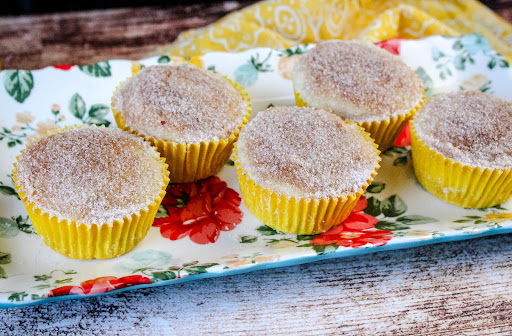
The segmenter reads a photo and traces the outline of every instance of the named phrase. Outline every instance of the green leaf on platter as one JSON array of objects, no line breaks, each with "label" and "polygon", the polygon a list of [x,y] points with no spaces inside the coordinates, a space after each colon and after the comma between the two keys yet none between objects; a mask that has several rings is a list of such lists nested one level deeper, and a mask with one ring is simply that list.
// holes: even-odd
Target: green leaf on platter
[{"label": "green leaf on platter", "polygon": [[381,208],[381,201],[376,198],[372,196],[372,197],[367,198],[367,202],[368,204],[364,211],[367,214],[375,217],[378,216],[382,213]]},{"label": "green leaf on platter", "polygon": [[257,236],[253,236],[247,235],[249,236],[242,236],[240,240],[240,243],[253,243],[257,241],[258,237]]},{"label": "green leaf on platter", "polygon": [[158,63],[163,64],[169,63],[171,60],[169,56],[160,56],[157,61]]},{"label": "green leaf on platter", "polygon": [[371,193],[378,193],[382,192],[385,188],[385,183],[379,182],[374,182],[367,188],[366,192]]},{"label": "green leaf on platter", "polygon": [[176,276],[175,272],[171,271],[164,271],[162,272],[156,272],[152,273],[153,278],[151,280],[152,283],[160,282],[162,281],[171,280],[176,278]]},{"label": "green leaf on platter", "polygon": [[8,94],[16,100],[17,102],[22,103],[28,98],[34,86],[34,82],[33,77],[31,71],[25,70],[4,70],[4,86]]},{"label": "green leaf on platter", "polygon": [[[465,65],[466,59],[464,56],[460,55],[457,55],[453,60],[454,67],[459,70],[465,70]],[[449,76],[450,74],[451,76],[451,70],[450,72],[448,68],[446,69]]]},{"label": "green leaf on platter", "polygon": [[317,236],[315,235],[297,235],[297,238],[296,236],[297,241],[309,241],[315,238]]},{"label": "green leaf on platter", "polygon": [[207,268],[211,267],[212,266],[204,265],[198,265],[196,266],[188,267],[185,269],[190,275],[193,274],[197,274],[208,273]]},{"label": "green leaf on platter", "polygon": [[0,252],[0,264],[9,264],[11,261],[11,254],[9,253],[4,252]]},{"label": "green leaf on platter", "polygon": [[425,216],[417,215],[406,215],[408,216],[403,216],[396,219],[397,221],[401,223],[410,225],[425,224],[429,223],[438,222],[438,220],[437,219]]},{"label": "green leaf on platter", "polygon": [[8,298],[9,301],[12,302],[16,301],[17,302],[24,301],[24,298],[28,296],[28,294],[27,293],[23,291],[24,292],[15,292],[11,294]]},{"label": "green leaf on platter", "polygon": [[489,69],[493,69],[496,65],[497,64],[496,59],[492,58],[488,63],[487,65]]},{"label": "green leaf on platter", "polygon": [[17,236],[20,231],[17,224],[14,220],[2,217],[0,217],[0,238],[11,238]]},{"label": "green leaf on platter", "polygon": [[34,275],[35,281],[45,281],[52,278],[52,276],[51,275],[47,275],[43,274],[44,275]]},{"label": "green leaf on platter", "polygon": [[41,290],[44,289],[51,288],[51,285],[46,283],[43,284],[35,286],[33,286],[33,288]]},{"label": "green leaf on platter", "polygon": [[312,247],[318,255],[322,255],[331,253],[335,252],[338,248],[339,247],[335,244],[331,244],[327,245],[313,245]]},{"label": "green leaf on platter", "polygon": [[472,219],[481,219],[481,216],[476,216],[472,215],[474,216],[464,216],[465,218]]},{"label": "green leaf on platter", "polygon": [[57,280],[56,279],[55,284],[58,285],[69,283],[71,283],[73,280],[73,278],[65,278],[67,279]]},{"label": "green leaf on platter", "polygon": [[14,196],[20,199],[19,196],[14,188],[10,187],[11,186],[0,185],[0,193],[9,196]]},{"label": "green leaf on platter", "polygon": [[460,40],[456,40],[452,47],[455,50],[459,50],[463,48],[463,46]]},{"label": "green leaf on platter", "polygon": [[190,274],[195,274],[206,273],[208,272],[207,269],[214,266],[219,265],[216,263],[208,263],[204,264],[196,265],[194,266],[185,268],[185,272],[186,271]]},{"label": "green leaf on platter", "polygon": [[262,225],[256,229],[259,233],[265,236],[275,235],[277,234],[281,234],[281,232],[275,230],[265,225]]},{"label": "green leaf on platter", "polygon": [[491,208],[502,210],[507,210],[506,208],[499,204],[499,205],[494,206]]},{"label": "green leaf on platter", "polygon": [[396,146],[392,146],[383,153],[388,156],[393,156],[393,154],[406,154],[408,151],[408,149],[404,147]]},{"label": "green leaf on platter", "polygon": [[82,120],[86,112],[86,105],[82,97],[77,93],[75,93],[71,98],[69,105],[69,109],[72,114],[77,118]]},{"label": "green leaf on platter", "polygon": [[423,82],[426,88],[425,96],[426,98],[430,98],[432,94],[433,87],[433,83],[432,79],[428,73],[426,72],[424,68],[420,66],[416,69],[416,73],[419,75]]},{"label": "green leaf on platter", "polygon": [[408,161],[408,160],[407,156],[399,156],[394,160],[393,165],[396,166],[406,165]]},{"label": "green leaf on platter", "polygon": [[468,219],[462,219],[453,221],[455,223],[467,223],[472,221]]},{"label": "green leaf on platter", "polygon": [[438,61],[441,57],[445,56],[445,54],[439,50],[435,45],[431,50],[432,54],[432,58],[434,61]]},{"label": "green leaf on platter", "polygon": [[498,64],[499,64],[500,67],[505,68],[509,68],[510,66],[508,61],[504,59],[501,59]]},{"label": "green leaf on platter", "polygon": [[88,118],[87,120],[87,124],[90,125],[103,126],[108,127],[111,123],[111,122],[102,118]]},{"label": "green leaf on platter", "polygon": [[233,160],[229,159],[226,163],[226,165],[230,166],[234,166],[235,164]]},{"label": "green leaf on platter", "polygon": [[5,279],[8,278],[8,277],[4,269],[2,269],[4,268],[0,266],[0,277],[1,279]]},{"label": "green leaf on platter", "polygon": [[31,294],[31,300],[41,300],[46,298],[46,295]]},{"label": "green leaf on platter", "polygon": [[395,217],[399,216],[407,211],[407,206],[400,196],[396,195],[391,195],[391,196],[381,202],[381,210],[383,214],[387,217]]},{"label": "green leaf on platter", "polygon": [[156,218],[162,218],[169,217],[169,213],[166,207],[162,204],[161,203],[157,211]]},{"label": "green leaf on platter", "polygon": [[207,70],[217,73],[216,68],[216,66],[215,65],[211,65],[207,67]]},{"label": "green leaf on platter", "polygon": [[396,231],[410,229],[410,227],[406,225],[399,223],[387,221],[381,220],[383,221],[379,221],[375,227],[377,229],[381,230]]},{"label": "green leaf on platter", "polygon": [[67,275],[72,274],[77,274],[77,271],[71,270],[67,270],[69,271],[63,271],[63,273]]},{"label": "green leaf on platter", "polygon": [[102,104],[95,104],[91,106],[88,113],[89,117],[94,118],[103,119],[103,117],[109,113],[111,108],[106,105]]},{"label": "green leaf on platter", "polygon": [[481,220],[477,220],[473,223],[478,224],[483,224],[488,222]]},{"label": "green leaf on platter", "polygon": [[11,148],[15,146],[16,145],[16,141],[14,140],[9,141],[7,144],[9,149],[10,148]]},{"label": "green leaf on platter", "polygon": [[79,69],[83,72],[91,76],[96,77],[110,77],[111,75],[111,69],[110,65],[108,61],[104,61],[106,62],[99,62],[99,63],[87,66],[79,66]]}]

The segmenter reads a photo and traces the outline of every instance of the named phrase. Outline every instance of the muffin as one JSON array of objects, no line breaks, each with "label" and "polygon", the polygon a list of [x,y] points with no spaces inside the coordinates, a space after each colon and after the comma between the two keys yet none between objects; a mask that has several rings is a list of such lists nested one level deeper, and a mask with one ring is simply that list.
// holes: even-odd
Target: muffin
[{"label": "muffin", "polygon": [[45,244],[62,255],[76,259],[101,259],[119,256],[133,249],[146,235],[151,226],[169,181],[167,166],[159,154],[149,143],[138,137],[119,129],[90,126],[82,126],[55,130],[27,145],[18,157],[13,174],[16,189],[27,210],[36,232],[42,237]]},{"label": "muffin", "polygon": [[306,107],[274,107],[261,112],[241,131],[235,150],[235,164],[237,171],[243,200],[248,209],[268,226],[280,231],[298,234],[314,234],[323,232],[340,223],[350,214],[360,196],[372,181],[379,167],[380,158],[378,149],[371,137],[357,124],[344,120],[329,112]]},{"label": "muffin", "polygon": [[422,103],[425,88],[420,77],[398,57],[372,44],[358,41],[348,41],[332,40],[319,43],[316,47],[301,56],[294,66],[292,77],[297,106],[310,106],[332,112],[343,118],[354,121],[363,127],[375,140],[382,152],[390,147],[405,125]]},{"label": "muffin", "polygon": [[122,129],[141,136],[152,143],[166,160],[169,167],[171,182],[190,182],[208,177],[219,172],[229,158],[240,130],[249,119],[251,108],[247,93],[237,84],[217,74],[192,65],[181,64],[177,66],[162,65],[148,67],[121,84],[114,94],[112,100],[112,108],[117,125]]},{"label": "muffin", "polygon": [[443,200],[462,207],[477,208],[491,207],[504,202],[511,197],[512,191],[512,110],[510,103],[494,96],[478,91],[464,91],[434,97],[420,109],[411,123],[412,151],[414,170],[419,181],[429,192]]}]

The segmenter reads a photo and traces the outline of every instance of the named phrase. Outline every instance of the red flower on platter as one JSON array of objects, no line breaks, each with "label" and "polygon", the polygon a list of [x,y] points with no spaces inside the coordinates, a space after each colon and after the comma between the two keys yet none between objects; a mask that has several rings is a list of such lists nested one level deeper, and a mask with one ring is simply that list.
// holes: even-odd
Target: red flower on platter
[{"label": "red flower on platter", "polygon": [[64,286],[51,290],[47,297],[51,297],[71,295],[83,295],[104,293],[118,289],[143,284],[151,284],[151,280],[147,277],[140,275],[132,275],[119,278],[112,276],[107,276],[85,281],[77,286]]},{"label": "red flower on platter", "polygon": [[401,42],[406,40],[408,39],[397,38],[393,38],[376,43],[374,44],[386,50],[395,55],[399,55],[400,53],[400,46]]},{"label": "red flower on platter", "polygon": [[381,246],[386,244],[391,239],[392,231],[373,229],[378,222],[378,219],[363,212],[366,208],[368,204],[364,196],[361,196],[354,209],[346,220],[334,228],[315,237],[309,242],[314,245],[326,245],[335,244],[339,246],[356,248],[363,246],[369,243],[375,246]]},{"label": "red flower on platter", "polygon": [[66,64],[61,64],[63,65],[58,65],[52,66],[55,68],[60,70],[67,71],[71,69],[74,65]]},{"label": "red flower on platter", "polygon": [[409,122],[408,121],[403,130],[397,138],[394,143],[394,146],[398,146],[403,147],[412,145],[411,144],[411,135]]},{"label": "red flower on platter", "polygon": [[216,243],[221,231],[232,231],[242,220],[243,214],[239,207],[241,203],[241,198],[235,190],[228,188],[226,183],[215,176],[196,182],[188,183],[174,184],[169,187],[162,203],[169,213],[169,217],[158,218],[154,220],[153,226],[160,227],[160,232],[163,237],[172,240],[178,240],[187,236],[194,242],[198,244]]}]

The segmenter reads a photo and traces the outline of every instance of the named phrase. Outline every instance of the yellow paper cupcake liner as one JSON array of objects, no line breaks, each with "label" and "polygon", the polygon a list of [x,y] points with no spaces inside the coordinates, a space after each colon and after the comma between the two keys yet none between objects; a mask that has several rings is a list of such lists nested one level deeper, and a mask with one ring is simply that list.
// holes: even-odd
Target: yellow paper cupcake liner
[{"label": "yellow paper cupcake liner", "polygon": [[[276,193],[257,184],[245,172],[237,157],[237,150],[235,144],[234,158],[242,196],[244,203],[251,213],[261,220],[268,226],[276,230],[284,232],[305,235],[322,233],[339,224],[349,216],[361,196],[374,179],[380,166],[380,157],[371,178],[355,193],[336,198],[318,199],[310,199],[290,197]],[[370,136],[361,127],[361,132],[374,146],[377,155],[381,154],[378,147]]]},{"label": "yellow paper cupcake liner", "polygon": [[415,132],[414,119],[411,123],[411,129],[412,155],[413,165],[416,176],[425,189],[437,197],[449,203],[468,208],[485,208],[494,206],[502,203],[508,200],[512,194],[512,169],[505,170],[474,167],[468,166],[447,157],[426,145]]},{"label": "yellow paper cupcake liner", "polygon": [[116,106],[114,98],[112,98],[112,109],[116,123],[119,128],[142,137],[153,144],[165,159],[169,167],[170,177],[171,183],[180,183],[191,182],[206,178],[210,176],[215,175],[221,170],[231,155],[234,143],[238,138],[239,131],[248,121],[252,111],[249,97],[246,91],[238,84],[223,76],[227,80],[229,81],[247,103],[247,112],[242,122],[235,131],[226,139],[222,139],[218,141],[214,141],[186,144],[173,142],[155,138],[144,134],[127,126],[121,112],[116,110]]},{"label": "yellow paper cupcake liner", "polygon": [[[94,224],[86,224],[60,219],[56,216],[50,217],[49,213],[42,211],[33,203],[29,203],[16,177],[16,164],[14,164],[13,178],[17,192],[24,204],[34,228],[38,235],[42,237],[45,244],[60,254],[73,259],[104,259],[116,257],[126,253],[133,249],[146,235],[153,222],[160,204],[166,193],[166,189],[169,182],[167,166],[165,163],[163,171],[165,175],[163,186],[157,197],[145,209],[119,220],[110,223]],[[84,126],[73,126],[50,131],[46,135],[69,129],[82,127]]]},{"label": "yellow paper cupcake liner", "polygon": [[[424,97],[423,95],[420,101],[411,111],[406,114],[395,117],[392,117],[388,120],[367,122],[367,121],[362,122],[354,121],[364,128],[368,132],[378,145],[381,152],[383,152],[392,146],[398,136],[402,131],[406,124],[414,115],[424,102]],[[297,92],[295,92],[296,105],[300,107],[303,106],[309,106]]]}]

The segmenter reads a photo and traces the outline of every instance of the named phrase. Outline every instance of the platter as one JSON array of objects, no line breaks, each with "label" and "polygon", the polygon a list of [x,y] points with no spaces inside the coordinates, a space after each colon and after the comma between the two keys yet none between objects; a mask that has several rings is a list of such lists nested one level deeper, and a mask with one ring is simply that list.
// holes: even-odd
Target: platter
[{"label": "platter", "polygon": [[[407,135],[403,133],[396,145],[382,154],[383,164],[377,177],[348,219],[330,231],[314,236],[300,236],[280,233],[264,225],[249,212],[241,200],[235,168],[231,159],[218,175],[198,182],[171,186],[148,235],[134,250],[120,257],[107,260],[74,260],[63,257],[46,247],[31,226],[27,213],[13,188],[11,171],[16,158],[26,141],[51,129],[67,125],[82,124],[115,125],[110,107],[110,97],[118,83],[149,65],[189,62],[226,75],[245,87],[251,98],[254,114],[270,106],[295,104],[290,78],[293,62],[313,45],[300,45],[286,50],[259,48],[237,53],[214,52],[188,58],[161,56],[138,61],[111,60],[88,66],[61,65],[32,71],[6,70],[0,72],[0,148],[2,155],[0,166],[0,307],[5,308],[51,302],[212,277],[230,275],[268,268],[281,267],[320,260],[478,237],[486,235],[512,232],[512,201],[489,209],[465,209],[445,203],[425,191],[417,181],[413,173]],[[505,58],[493,51],[482,35],[470,34],[458,38],[434,36],[418,40],[395,39],[381,42],[380,46],[398,55],[420,75],[427,87],[427,97],[444,92],[478,89],[512,101],[512,73]],[[182,213],[193,204],[203,204],[203,212],[184,224]],[[202,230],[205,217],[218,226],[214,230]]]}]

